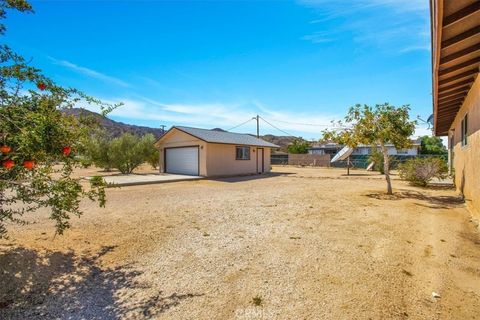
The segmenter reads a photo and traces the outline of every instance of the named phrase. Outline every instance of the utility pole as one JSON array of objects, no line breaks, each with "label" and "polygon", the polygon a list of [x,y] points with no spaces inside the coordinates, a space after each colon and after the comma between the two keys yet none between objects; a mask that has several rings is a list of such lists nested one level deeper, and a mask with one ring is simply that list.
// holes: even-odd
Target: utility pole
[{"label": "utility pole", "polygon": [[161,130],[162,128],[162,134],[163,132],[164,134],[165,130],[166,125],[160,125]]},{"label": "utility pole", "polygon": [[257,124],[257,138],[259,138],[259,116],[257,113],[256,117],[251,118],[254,120],[256,120]]}]

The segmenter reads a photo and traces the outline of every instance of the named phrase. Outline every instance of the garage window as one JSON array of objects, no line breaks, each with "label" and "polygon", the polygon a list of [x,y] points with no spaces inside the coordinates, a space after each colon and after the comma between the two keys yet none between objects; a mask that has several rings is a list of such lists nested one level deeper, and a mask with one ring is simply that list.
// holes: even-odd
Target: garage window
[{"label": "garage window", "polygon": [[250,160],[250,147],[236,147],[236,160]]}]

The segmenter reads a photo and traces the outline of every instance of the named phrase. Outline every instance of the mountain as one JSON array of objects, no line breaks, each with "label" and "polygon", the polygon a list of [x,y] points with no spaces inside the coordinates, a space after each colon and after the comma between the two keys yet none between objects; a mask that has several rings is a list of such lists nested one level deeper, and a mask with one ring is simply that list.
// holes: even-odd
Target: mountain
[{"label": "mountain", "polygon": [[291,136],[276,136],[274,135],[269,134],[265,135],[259,137],[268,142],[270,142],[279,146],[281,148],[277,151],[287,152],[287,149],[288,145],[292,144],[296,138]]},{"label": "mountain", "polygon": [[[150,133],[154,135],[157,139],[162,136],[165,131],[160,128],[154,128],[143,126],[132,125],[113,120],[103,116],[100,114],[85,109],[77,108],[71,108],[64,111],[67,115],[72,115],[76,117],[90,117],[94,119],[113,137],[117,137],[125,133],[129,133],[141,136]],[[277,136],[269,134],[260,136],[263,140],[273,143],[281,147],[279,151],[286,151],[289,144],[293,143],[295,137],[285,136]],[[215,128],[211,130],[222,131],[226,131],[220,128]]]},{"label": "mountain", "polygon": [[160,128],[154,128],[143,126],[132,125],[112,120],[99,114],[85,109],[77,108],[71,108],[64,111],[66,114],[75,116],[76,117],[90,117],[94,119],[113,137],[117,137],[125,133],[130,133],[135,135],[142,136],[149,133],[153,134],[157,139],[163,135],[164,130]]}]

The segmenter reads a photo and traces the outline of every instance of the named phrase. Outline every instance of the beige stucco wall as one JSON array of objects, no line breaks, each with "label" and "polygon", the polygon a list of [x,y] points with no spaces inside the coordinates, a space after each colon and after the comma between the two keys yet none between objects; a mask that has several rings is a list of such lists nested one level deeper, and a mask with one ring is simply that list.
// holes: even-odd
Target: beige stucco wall
[{"label": "beige stucco wall", "polygon": [[199,146],[199,174],[202,176],[207,176],[207,172],[206,153],[208,148],[207,143],[199,139],[192,137],[192,136],[178,130],[172,130],[165,135],[160,141],[160,143],[157,143],[157,147],[159,147],[160,153],[160,172],[165,172],[164,159],[164,149],[171,147],[194,146]]},{"label": "beige stucco wall", "polygon": [[[480,76],[477,77],[453,123],[448,137],[453,140],[453,166],[457,191],[463,193],[466,203],[472,214],[476,219],[480,219]],[[461,122],[467,112],[468,114],[468,137],[466,146],[461,146]]]},{"label": "beige stucco wall", "polygon": [[[250,145],[250,160],[236,160],[236,145],[207,143],[181,131],[174,129],[166,134],[156,145],[160,150],[160,172],[165,172],[164,159],[164,149],[171,147],[194,146],[199,146],[200,175],[209,177],[220,176],[227,176],[249,174],[255,174],[257,171],[257,158],[258,148]],[[264,172],[269,172],[271,168],[270,156],[271,148],[264,148]]]},{"label": "beige stucco wall", "polygon": [[[253,174],[257,172],[257,156],[259,148],[252,146],[250,148],[250,160],[236,160],[236,146],[227,144],[215,144],[211,143],[208,144],[207,163],[207,172],[208,176],[223,176],[234,175]],[[270,159],[270,148],[264,148],[264,172],[269,172],[271,168]]]}]

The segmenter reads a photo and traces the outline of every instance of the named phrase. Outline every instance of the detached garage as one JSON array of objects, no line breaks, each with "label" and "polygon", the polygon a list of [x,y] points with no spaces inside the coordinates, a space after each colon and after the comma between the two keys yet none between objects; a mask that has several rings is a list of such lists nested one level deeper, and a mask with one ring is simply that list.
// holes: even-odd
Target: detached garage
[{"label": "detached garage", "polygon": [[216,130],[211,130],[179,126],[174,126],[157,141],[156,146],[160,151],[160,172],[190,175],[198,175],[207,177],[252,174],[269,172],[271,167],[270,160],[271,149],[280,147],[247,134],[240,134]]}]

